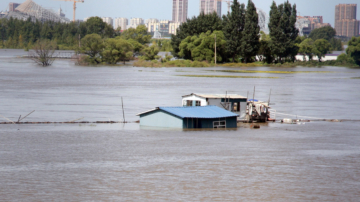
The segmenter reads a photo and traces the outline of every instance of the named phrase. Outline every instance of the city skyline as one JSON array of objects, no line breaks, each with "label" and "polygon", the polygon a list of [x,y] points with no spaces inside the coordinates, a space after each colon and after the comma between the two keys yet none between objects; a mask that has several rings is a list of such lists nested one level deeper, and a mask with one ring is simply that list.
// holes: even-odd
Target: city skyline
[{"label": "city skyline", "polygon": [[188,14],[188,0],[173,0],[172,15],[172,21],[175,22],[181,22],[181,23],[186,21]]},{"label": "city skyline", "polygon": [[216,12],[220,17],[222,14],[222,3],[221,1],[211,0],[200,0],[199,3],[199,13],[210,14],[214,12]]},{"label": "city skyline", "polygon": [[[173,0],[158,0],[154,1],[142,0],[129,1],[123,0],[103,0],[101,4],[94,0],[85,0],[85,3],[77,3],[77,11],[76,15],[78,19],[82,20],[87,17],[93,16],[119,18],[122,17],[130,19],[133,18],[141,18],[145,19],[154,18],[164,20],[172,20],[172,16]],[[345,4],[358,3],[353,0],[319,0],[315,1],[305,0],[291,0],[288,2],[297,4],[298,15],[305,16],[323,16],[324,23],[330,23],[334,28],[335,10],[335,6],[339,4]],[[72,3],[52,0],[35,0],[33,1],[45,8],[57,10],[61,7],[67,18],[71,19],[72,13]],[[188,0],[188,18],[198,15],[200,9],[199,0]],[[264,10],[267,13],[269,13],[272,0],[253,0],[257,8]],[[7,10],[10,2],[18,3],[22,3],[26,0],[19,1],[15,0],[3,1],[0,4],[0,10]],[[224,1],[222,4],[222,14],[227,14],[227,6]],[[285,0],[274,0],[278,4],[283,3]],[[357,12],[357,19],[360,20],[359,14],[360,12]],[[247,3],[247,1],[238,1],[241,3]]]},{"label": "city skyline", "polygon": [[359,22],[356,18],[357,8],[357,4],[340,4],[336,6],[335,11],[335,28],[336,32],[338,35],[350,37],[359,35]]}]

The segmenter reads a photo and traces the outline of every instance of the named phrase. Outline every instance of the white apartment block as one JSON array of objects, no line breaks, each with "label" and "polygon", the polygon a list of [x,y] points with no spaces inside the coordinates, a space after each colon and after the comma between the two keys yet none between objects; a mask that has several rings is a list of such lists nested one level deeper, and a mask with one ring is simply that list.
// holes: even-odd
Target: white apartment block
[{"label": "white apartment block", "polygon": [[171,22],[169,25],[169,33],[172,34],[176,35],[177,33],[177,31],[178,27],[182,24],[179,22]]},{"label": "white apartment block", "polygon": [[113,19],[110,17],[102,17],[103,22],[104,22],[112,26],[113,26]]},{"label": "white apartment block", "polygon": [[123,31],[127,29],[128,23],[128,19],[126,18],[115,18],[114,25],[114,29],[118,29],[116,28],[121,27],[122,32]]},{"label": "white apartment block", "polygon": [[187,18],[188,12],[188,0],[173,0],[172,20],[174,22],[185,22]]},{"label": "white apartment block", "polygon": [[143,25],[144,24],[144,20],[141,18],[132,18],[130,21],[130,25],[131,27],[135,27],[135,28],[139,25]]},{"label": "white apartment block", "polygon": [[159,20],[155,18],[152,18],[145,20],[145,24],[147,27],[147,24],[152,23],[158,23],[159,21]]},{"label": "white apartment block", "polygon": [[200,0],[200,13],[209,14],[216,12],[221,18],[221,3],[223,2],[216,0]]}]

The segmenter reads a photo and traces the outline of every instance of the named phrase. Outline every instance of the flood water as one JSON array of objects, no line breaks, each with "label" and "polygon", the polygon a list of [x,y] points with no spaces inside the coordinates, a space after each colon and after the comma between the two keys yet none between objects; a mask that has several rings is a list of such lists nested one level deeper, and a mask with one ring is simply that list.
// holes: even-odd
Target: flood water
[{"label": "flood water", "polygon": [[[21,50],[0,50],[0,115],[14,121],[34,110],[36,111],[23,121],[72,121],[80,118],[84,121],[122,121],[121,96],[124,101],[125,119],[132,122],[140,119],[135,115],[159,106],[181,106],[181,95],[193,93],[228,93],[253,96],[253,89],[256,85],[255,99],[267,101],[271,90],[271,106],[277,113],[275,118],[338,119],[348,119],[342,122],[315,121],[303,124],[292,124],[270,123],[261,125],[261,129],[252,129],[246,124],[234,130],[201,130],[193,131],[140,127],[137,123],[121,124],[94,124],[0,125],[0,201],[7,201],[358,201],[360,196],[360,121],[360,94],[358,89],[360,85],[360,70],[341,67],[303,68],[274,68],[264,67],[242,68],[144,68],[129,66],[85,67],[75,66],[72,60],[56,60],[51,67],[39,67],[30,60],[13,57],[26,54]],[[180,75],[242,76],[246,78],[190,77]],[[221,70],[257,70],[250,73],[221,72]],[[283,71],[294,71],[299,73],[286,73]],[[0,116],[1,122],[7,120]]]}]

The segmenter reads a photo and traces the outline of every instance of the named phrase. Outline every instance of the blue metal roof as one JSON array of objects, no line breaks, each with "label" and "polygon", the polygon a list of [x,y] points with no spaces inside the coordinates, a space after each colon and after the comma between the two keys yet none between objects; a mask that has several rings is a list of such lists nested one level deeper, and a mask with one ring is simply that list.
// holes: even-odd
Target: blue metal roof
[{"label": "blue metal roof", "polygon": [[229,111],[216,106],[197,106],[195,107],[159,107],[159,109],[167,112],[177,116],[181,118],[209,118],[207,119],[214,118],[218,118],[235,117],[240,115],[233,113]]}]

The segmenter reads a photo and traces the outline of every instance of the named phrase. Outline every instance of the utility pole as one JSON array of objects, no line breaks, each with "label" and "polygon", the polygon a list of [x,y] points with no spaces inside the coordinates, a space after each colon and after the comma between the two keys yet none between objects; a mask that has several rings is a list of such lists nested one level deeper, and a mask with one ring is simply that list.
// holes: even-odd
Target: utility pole
[{"label": "utility pole", "polygon": [[217,59],[216,56],[217,58],[216,45],[216,33],[215,36],[215,67],[217,63]]}]

